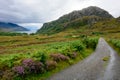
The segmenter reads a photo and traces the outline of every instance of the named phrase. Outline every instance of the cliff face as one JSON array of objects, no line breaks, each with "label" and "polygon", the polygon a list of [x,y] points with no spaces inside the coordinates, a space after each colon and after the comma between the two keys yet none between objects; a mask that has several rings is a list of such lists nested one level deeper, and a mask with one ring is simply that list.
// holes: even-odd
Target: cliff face
[{"label": "cliff face", "polygon": [[90,25],[99,21],[112,18],[114,17],[106,11],[100,8],[93,6],[89,6],[91,7],[85,8],[83,9],[78,11],[74,11],[61,17],[57,20],[47,23],[44,24],[41,29],[37,31],[37,33],[46,34],[46,33],[50,34],[55,33],[62,31],[67,28],[74,27],[72,28],[77,27],[78,27],[86,25]]}]

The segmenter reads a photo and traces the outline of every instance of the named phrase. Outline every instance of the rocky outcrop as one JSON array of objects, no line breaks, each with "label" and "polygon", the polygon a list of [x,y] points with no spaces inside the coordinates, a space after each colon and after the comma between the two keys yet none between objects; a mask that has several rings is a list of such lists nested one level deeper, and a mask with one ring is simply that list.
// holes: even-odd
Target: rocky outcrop
[{"label": "rocky outcrop", "polygon": [[91,7],[85,8],[83,9],[78,11],[74,11],[61,17],[57,20],[50,22],[44,24],[41,29],[37,31],[37,33],[46,34],[46,33],[50,34],[55,33],[62,31],[66,28],[73,27],[83,26],[86,25],[90,25],[97,22],[98,21],[106,19],[113,18],[113,16],[106,11],[98,7],[94,6],[89,6]]}]

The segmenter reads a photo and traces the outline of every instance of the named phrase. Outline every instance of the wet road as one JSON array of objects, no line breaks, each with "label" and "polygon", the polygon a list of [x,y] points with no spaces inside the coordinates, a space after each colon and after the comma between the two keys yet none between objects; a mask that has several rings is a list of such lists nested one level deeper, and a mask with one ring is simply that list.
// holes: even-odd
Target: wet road
[{"label": "wet road", "polygon": [[[94,53],[90,56],[84,60],[64,70],[54,75],[47,79],[48,80],[120,80],[120,58],[117,54],[107,43],[103,38],[100,38],[96,49]],[[110,57],[109,61],[105,61],[102,59],[106,57]]]}]

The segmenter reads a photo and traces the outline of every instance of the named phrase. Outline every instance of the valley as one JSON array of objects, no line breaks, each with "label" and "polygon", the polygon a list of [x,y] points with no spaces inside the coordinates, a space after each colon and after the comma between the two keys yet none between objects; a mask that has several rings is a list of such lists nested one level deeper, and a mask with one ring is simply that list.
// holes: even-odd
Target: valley
[{"label": "valley", "polygon": [[[41,29],[40,29],[35,33],[28,34],[26,33],[20,33],[4,32],[0,31],[0,80],[119,80],[120,78],[118,75],[120,70],[119,71],[120,64],[119,66],[120,44],[120,18],[115,18],[110,14],[106,11],[98,7],[92,6],[91,6],[84,9],[78,11],[74,11],[70,13],[60,17],[59,19],[46,23],[44,23]],[[114,70],[110,69],[113,68]]]}]

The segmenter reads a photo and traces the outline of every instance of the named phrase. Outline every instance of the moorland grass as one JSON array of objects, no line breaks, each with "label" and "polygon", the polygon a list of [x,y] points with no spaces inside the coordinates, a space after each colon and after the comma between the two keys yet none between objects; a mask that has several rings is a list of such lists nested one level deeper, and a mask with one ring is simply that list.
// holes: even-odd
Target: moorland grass
[{"label": "moorland grass", "polygon": [[[58,53],[67,57],[68,57],[70,58],[66,61],[62,60],[63,59],[65,58],[61,58],[61,60],[60,62],[57,62],[57,65],[55,69],[54,70],[46,71],[46,68],[45,71],[45,72],[41,74],[42,73],[36,74],[34,73],[32,74],[27,72],[25,76],[24,74],[25,79],[30,80],[34,80],[32,79],[36,80],[40,79],[41,80],[48,77],[53,74],[60,71],[61,70],[71,65],[72,64],[74,64],[79,61],[85,58],[91,54],[91,53],[95,48],[97,44],[98,40],[98,38],[83,38],[85,39],[81,39],[70,41],[62,42],[58,42],[46,44],[36,45],[29,46],[25,46],[17,48],[15,49],[18,50],[25,50],[28,52],[26,53],[20,53],[8,54],[0,55],[0,67],[1,71],[11,70],[11,68],[18,66],[23,66],[22,61],[26,59],[31,59],[38,62],[38,61],[43,63],[45,68],[45,63],[48,60],[53,60],[50,56],[50,54],[58,54]],[[20,76],[15,77],[16,75],[12,77],[16,80],[23,80],[24,78],[19,75]],[[74,53],[74,52],[78,54],[78,56],[74,58],[74,59],[69,56],[73,53]],[[9,78],[9,74],[8,76],[4,76]],[[88,46],[90,45],[91,47]],[[6,75],[5,73],[4,75]]]}]

